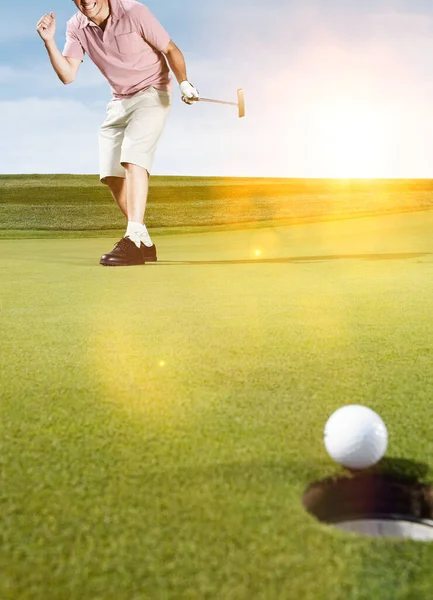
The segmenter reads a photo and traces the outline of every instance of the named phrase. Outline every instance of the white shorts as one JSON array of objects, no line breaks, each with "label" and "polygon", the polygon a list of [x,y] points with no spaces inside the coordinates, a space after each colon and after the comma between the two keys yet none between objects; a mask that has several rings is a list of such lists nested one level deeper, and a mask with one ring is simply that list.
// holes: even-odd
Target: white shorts
[{"label": "white shorts", "polygon": [[111,176],[124,178],[126,173],[122,163],[131,163],[145,168],[150,175],[156,147],[171,109],[171,92],[157,89],[152,86],[127,99],[110,101],[107,106],[106,118],[100,129],[99,136],[99,149],[100,179],[102,183],[106,183],[105,178]]}]

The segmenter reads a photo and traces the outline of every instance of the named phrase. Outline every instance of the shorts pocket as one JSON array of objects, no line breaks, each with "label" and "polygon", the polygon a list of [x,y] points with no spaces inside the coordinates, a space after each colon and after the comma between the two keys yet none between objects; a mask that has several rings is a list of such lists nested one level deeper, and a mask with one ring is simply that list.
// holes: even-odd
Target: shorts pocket
[{"label": "shorts pocket", "polygon": [[157,88],[153,86],[151,86],[151,88],[154,94],[156,94],[163,105],[171,104],[171,99],[172,95],[170,91]]},{"label": "shorts pocket", "polygon": [[141,37],[137,32],[133,31],[133,32],[124,33],[115,36],[115,40],[118,52],[121,54],[135,54],[139,52],[144,49],[144,41]]}]

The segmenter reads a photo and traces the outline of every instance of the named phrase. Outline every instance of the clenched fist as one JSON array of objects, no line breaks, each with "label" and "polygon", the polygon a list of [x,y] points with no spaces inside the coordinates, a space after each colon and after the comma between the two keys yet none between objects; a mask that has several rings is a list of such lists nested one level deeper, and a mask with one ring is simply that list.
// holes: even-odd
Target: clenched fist
[{"label": "clenched fist", "polygon": [[187,104],[192,104],[199,99],[199,93],[191,83],[186,80],[180,83],[180,88],[182,95],[182,100]]},{"label": "clenched fist", "polygon": [[36,29],[42,40],[47,41],[53,40],[55,35],[56,25],[55,16],[53,12],[44,15],[37,23]]}]

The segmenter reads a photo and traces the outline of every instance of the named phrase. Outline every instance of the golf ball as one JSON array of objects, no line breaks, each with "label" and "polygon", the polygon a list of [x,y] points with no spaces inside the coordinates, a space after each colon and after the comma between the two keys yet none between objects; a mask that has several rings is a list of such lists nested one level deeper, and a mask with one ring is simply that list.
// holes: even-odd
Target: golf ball
[{"label": "golf ball", "polygon": [[326,449],[331,458],[341,465],[353,469],[363,469],[374,465],[383,457],[387,449],[388,437],[387,428],[379,415],[369,408],[361,405],[347,405],[336,410],[327,421],[324,432],[324,441]]}]

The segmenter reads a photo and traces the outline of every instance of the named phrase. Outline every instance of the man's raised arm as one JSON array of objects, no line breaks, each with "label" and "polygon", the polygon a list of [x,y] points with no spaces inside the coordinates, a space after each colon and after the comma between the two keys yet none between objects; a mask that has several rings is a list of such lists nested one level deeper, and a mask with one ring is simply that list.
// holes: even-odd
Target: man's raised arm
[{"label": "man's raised arm", "polygon": [[56,23],[54,13],[52,12],[43,16],[38,22],[36,28],[39,35],[44,42],[53,68],[60,80],[65,84],[71,83],[75,78],[79,67],[82,61],[78,59],[70,58],[63,56],[57,46],[55,40]]}]

